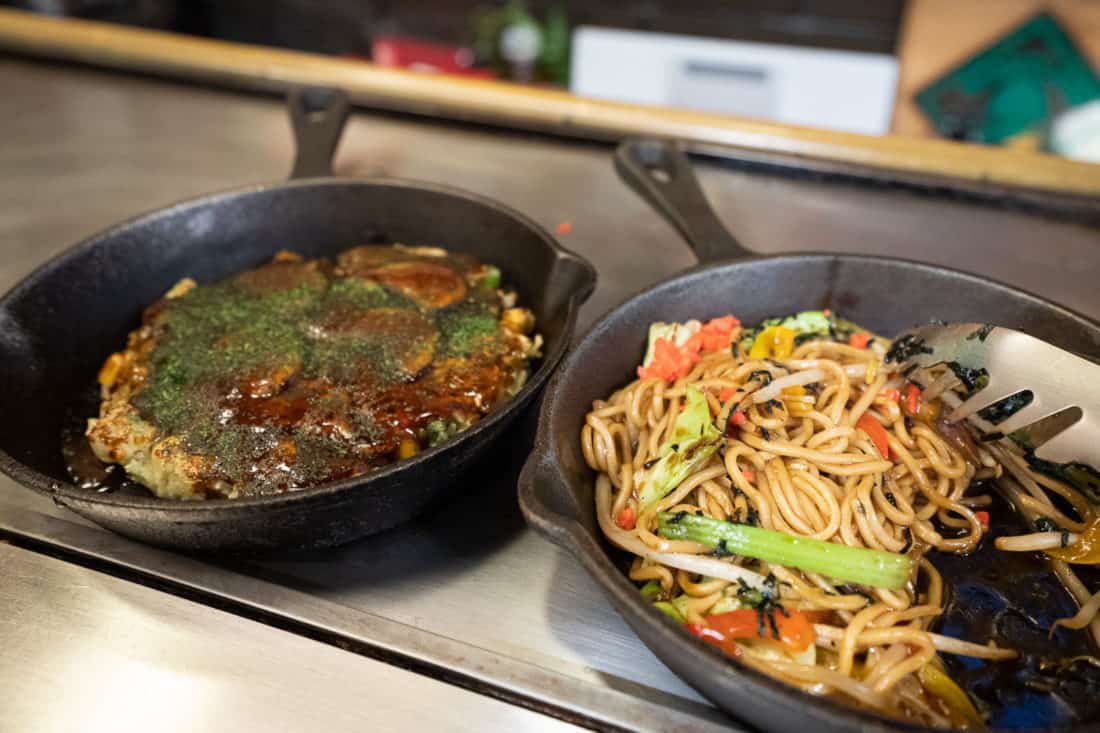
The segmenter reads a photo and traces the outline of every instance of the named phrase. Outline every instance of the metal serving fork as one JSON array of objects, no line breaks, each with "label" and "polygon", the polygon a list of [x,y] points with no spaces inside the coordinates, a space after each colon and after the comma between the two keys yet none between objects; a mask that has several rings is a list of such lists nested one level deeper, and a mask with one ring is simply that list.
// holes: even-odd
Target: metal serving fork
[{"label": "metal serving fork", "polygon": [[[1002,420],[984,419],[986,429],[992,423],[997,434],[1014,436],[1035,450],[1037,458],[1056,463],[1081,463],[1100,469],[1100,365],[1027,334],[1007,328],[971,323],[920,327],[899,334],[886,358],[900,364],[903,373],[944,363],[975,386],[975,391],[945,417],[950,423],[967,418],[978,419],[977,413],[1000,402],[1001,412],[1012,412]],[[1019,409],[1004,410],[1010,404]]]}]

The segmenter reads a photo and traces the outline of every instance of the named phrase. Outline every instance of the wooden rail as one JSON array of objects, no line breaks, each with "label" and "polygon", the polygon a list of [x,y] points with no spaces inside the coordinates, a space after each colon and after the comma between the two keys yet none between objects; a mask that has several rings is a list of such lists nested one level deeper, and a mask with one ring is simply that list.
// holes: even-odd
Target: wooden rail
[{"label": "wooden rail", "polygon": [[934,178],[948,178],[976,184],[1100,197],[1100,167],[1042,154],[891,135],[878,137],[786,125],[697,112],[590,100],[563,92],[489,81],[421,74],[377,67],[366,62],[125,27],[96,22],[39,16],[16,10],[0,9],[0,49],[50,58],[265,91],[281,91],[294,84],[340,86],[359,105],[453,119],[477,121],[576,136],[615,139],[633,135],[672,137],[707,145],[731,146],[758,153],[782,155]]}]

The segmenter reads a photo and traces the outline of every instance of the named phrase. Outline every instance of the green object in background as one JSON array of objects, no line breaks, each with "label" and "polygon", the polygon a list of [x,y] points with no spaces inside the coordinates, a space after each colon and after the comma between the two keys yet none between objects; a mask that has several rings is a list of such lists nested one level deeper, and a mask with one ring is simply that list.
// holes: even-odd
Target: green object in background
[{"label": "green object in background", "polygon": [[917,103],[941,135],[950,138],[989,143],[1000,143],[1025,131],[1045,128],[1051,118],[1066,109],[1100,97],[1100,81],[1057,22],[1048,12],[1037,15],[997,42],[916,94]]},{"label": "green object in background", "polygon": [[561,4],[557,4],[550,8],[547,12],[543,35],[543,43],[539,58],[539,64],[549,81],[560,86],[567,86],[569,81],[570,45],[571,31],[565,11]]},{"label": "green object in background", "polygon": [[554,4],[548,8],[543,22],[530,12],[524,0],[510,0],[504,5],[480,6],[474,10],[470,19],[474,38],[473,46],[478,59],[493,66],[498,76],[505,79],[514,78],[515,72],[502,50],[502,38],[508,29],[520,26],[528,27],[537,35],[538,41],[534,61],[535,78],[529,81],[546,82],[560,86],[567,86],[569,82],[569,66],[571,30],[563,3]]}]

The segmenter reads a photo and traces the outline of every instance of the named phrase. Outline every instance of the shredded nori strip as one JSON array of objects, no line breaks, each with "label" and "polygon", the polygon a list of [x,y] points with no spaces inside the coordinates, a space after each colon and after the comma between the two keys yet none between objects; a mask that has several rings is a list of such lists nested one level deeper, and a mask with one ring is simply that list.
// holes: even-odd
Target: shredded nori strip
[{"label": "shredded nori strip", "polygon": [[1064,464],[1059,464],[1041,459],[1029,451],[1025,456],[1029,466],[1035,471],[1059,480],[1072,486],[1085,495],[1088,500],[1095,504],[1100,504],[1100,472],[1086,464],[1075,462]]},{"label": "shredded nori strip", "polygon": [[756,588],[748,585],[743,579],[739,578],[736,596],[742,604],[755,610],[773,608],[777,605],[777,583],[774,574],[769,573],[764,580],[764,588]]},{"label": "shredded nori strip", "polygon": [[911,334],[908,334],[896,340],[895,340],[883,359],[887,363],[895,362],[900,363],[906,361],[919,353],[929,354],[933,353],[933,349],[925,344],[924,340],[917,337]]},{"label": "shredded nori strip", "polygon": [[799,346],[807,342],[821,338],[823,334],[812,332],[796,334],[794,341],[794,346]]},{"label": "shredded nori strip", "polygon": [[955,361],[945,363],[955,374],[963,384],[966,390],[965,395],[967,397],[987,386],[989,379],[989,375],[987,370],[983,368],[972,368],[966,367]]},{"label": "shredded nori strip", "polygon": [[725,426],[722,432],[723,436],[727,438],[735,438],[737,435],[740,428],[733,422],[734,414],[739,410],[733,409],[728,414],[725,422]]},{"label": "shredded nori strip", "polygon": [[[770,609],[766,610],[757,610],[758,616],[766,617],[768,624],[771,628],[772,638],[776,640],[780,640],[780,635],[774,613],[774,609]],[[763,638],[763,634],[760,634],[761,638]]]},{"label": "shredded nori strip", "polygon": [[997,424],[1006,420],[1017,412],[1030,404],[1034,398],[1033,393],[1028,389],[1005,398],[984,408],[977,413],[980,417],[993,424]]},{"label": "shredded nori strip", "polygon": [[769,385],[773,378],[771,374],[768,370],[760,369],[759,370],[755,370],[748,375],[747,381],[753,381],[757,379],[761,379],[761,387],[765,387]]},{"label": "shredded nori strip", "polygon": [[995,327],[993,324],[985,324],[965,338],[968,340],[973,340],[976,338],[983,343]]}]

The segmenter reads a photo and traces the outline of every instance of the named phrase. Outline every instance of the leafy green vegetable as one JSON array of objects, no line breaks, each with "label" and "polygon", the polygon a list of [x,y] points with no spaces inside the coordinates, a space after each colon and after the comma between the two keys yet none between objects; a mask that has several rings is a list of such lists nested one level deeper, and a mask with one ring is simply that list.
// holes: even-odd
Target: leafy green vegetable
[{"label": "leafy green vegetable", "polygon": [[742,606],[759,610],[777,605],[779,594],[776,577],[770,572],[766,577],[762,587],[754,587],[747,584],[743,579],[739,579],[739,586],[736,592],[736,598]]},{"label": "leafy green vegetable", "polygon": [[666,601],[660,601],[653,604],[656,608],[667,615],[679,624],[683,624],[686,620],[684,615],[671,603]]},{"label": "leafy green vegetable", "polygon": [[686,514],[659,513],[659,535],[669,539],[690,540],[715,548],[721,547],[725,552],[759,559],[769,563],[818,573],[834,579],[876,587],[895,589],[903,587],[910,576],[911,562],[907,556],[888,552],[856,547],[791,535],[780,532],[726,522],[702,516]]},{"label": "leafy green vegetable", "polygon": [[670,603],[674,609],[682,618],[686,619],[688,615],[688,605],[692,599],[687,595],[683,593],[672,599]]},{"label": "leafy green vegetable", "polygon": [[1077,463],[1059,464],[1041,459],[1029,452],[1025,457],[1031,469],[1068,484],[1078,490],[1093,504],[1100,504],[1100,472],[1087,464]]},{"label": "leafy green vegetable", "polygon": [[481,283],[486,287],[494,290],[500,288],[501,284],[501,272],[499,268],[491,265],[485,267],[485,273]]},{"label": "leafy green vegetable", "polygon": [[425,426],[423,436],[423,442],[429,447],[433,447],[443,442],[458,430],[459,426],[450,423],[441,419],[437,419],[430,422]]},{"label": "leafy green vegetable", "polygon": [[653,600],[659,596],[661,592],[661,587],[659,582],[655,580],[651,580],[641,587],[640,592],[642,596],[649,600]]},{"label": "leafy green vegetable", "polygon": [[820,338],[844,341],[853,333],[866,330],[855,324],[839,318],[833,313],[826,314],[825,311],[816,310],[812,311],[803,311],[789,316],[766,319],[752,329],[745,330],[740,346],[746,351],[750,350],[757,336],[768,327],[779,326],[791,329],[795,332],[795,344],[797,345],[814,338]]},{"label": "leafy green vegetable", "polygon": [[655,347],[657,340],[664,339],[678,346],[683,345],[692,335],[700,330],[702,324],[698,321],[692,320],[683,324],[675,323],[654,322],[650,326],[648,333],[648,342],[646,354],[642,362],[642,367],[649,367],[655,355]]},{"label": "leafy green vegetable", "polygon": [[803,311],[783,319],[778,325],[793,329],[797,334],[804,333],[827,333],[832,323],[831,316],[826,314],[822,311]]},{"label": "leafy green vegetable", "polygon": [[711,615],[723,613],[730,611],[738,610],[744,607],[738,598],[733,595],[727,595],[720,599],[707,613]]},{"label": "leafy green vegetable", "polygon": [[721,433],[712,424],[709,406],[703,393],[696,388],[688,386],[684,409],[676,418],[671,438],[662,445],[659,452],[660,458],[644,475],[640,483],[639,496],[639,511],[643,511],[669,493],[716,452]]}]

